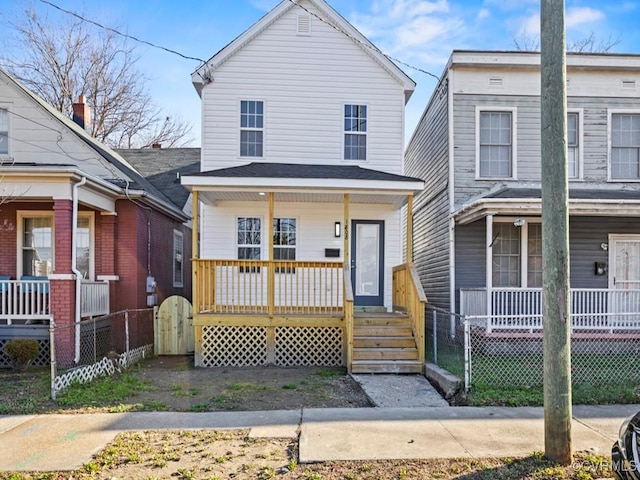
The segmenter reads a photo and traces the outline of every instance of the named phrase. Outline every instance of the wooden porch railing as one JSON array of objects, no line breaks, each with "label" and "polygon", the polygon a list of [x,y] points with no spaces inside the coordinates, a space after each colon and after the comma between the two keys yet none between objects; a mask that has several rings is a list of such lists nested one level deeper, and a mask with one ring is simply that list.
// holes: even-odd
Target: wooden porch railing
[{"label": "wooden porch railing", "polygon": [[335,315],[343,313],[343,263],[337,262],[219,260],[203,259],[194,259],[197,275],[194,311],[202,313],[278,315],[286,314]]},{"label": "wooden porch railing", "polygon": [[393,309],[406,312],[411,320],[414,335],[417,345],[420,363],[424,363],[425,359],[425,310],[427,299],[418,276],[416,269],[412,263],[406,263],[393,268]]},{"label": "wooden porch railing", "polygon": [[[530,331],[542,329],[542,290],[538,288],[528,289],[506,288],[491,289],[490,303],[488,306],[486,289],[460,289],[460,313],[466,316],[487,321],[486,326],[488,333],[495,329],[504,330],[526,330]],[[640,290],[606,289],[580,289],[572,288],[571,293],[571,329],[576,330],[596,330],[609,332],[640,329]],[[486,313],[489,305],[490,311]]]},{"label": "wooden porch railing", "polygon": [[101,282],[83,281],[81,284],[81,317],[87,317],[105,315],[109,313],[110,309],[109,286],[109,282]]},{"label": "wooden porch railing", "polygon": [[15,321],[23,322],[30,321],[49,320],[50,316],[50,305],[49,284],[49,280],[0,280],[0,321],[5,321],[7,325],[11,325]]}]

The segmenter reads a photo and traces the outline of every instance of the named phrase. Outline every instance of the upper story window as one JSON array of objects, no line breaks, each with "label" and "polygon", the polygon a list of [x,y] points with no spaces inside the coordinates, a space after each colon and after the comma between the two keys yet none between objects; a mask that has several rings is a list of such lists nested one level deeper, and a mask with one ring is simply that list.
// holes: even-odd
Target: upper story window
[{"label": "upper story window", "polygon": [[184,279],[183,276],[183,233],[177,230],[173,230],[173,287],[182,287]]},{"label": "upper story window", "polygon": [[264,115],[264,105],[262,101],[251,101],[243,100],[241,103],[240,126],[240,156],[245,157],[263,157]]},{"label": "upper story window", "polygon": [[514,178],[514,147],[513,143],[514,133],[513,121],[514,111],[478,111],[478,124],[477,128],[478,142],[478,178]]},{"label": "upper story window", "polygon": [[568,155],[568,179],[577,179],[581,177],[580,166],[580,139],[579,116],[578,112],[570,112],[567,116],[567,127],[568,141],[567,145]]},{"label": "upper story window", "polygon": [[8,110],[5,108],[0,108],[0,155],[8,154],[9,123],[8,118]]},{"label": "upper story window", "polygon": [[345,105],[344,110],[344,160],[354,160],[363,161],[367,159],[367,106],[363,105]]},{"label": "upper story window", "polygon": [[616,180],[640,180],[640,114],[612,114],[611,119],[611,163],[610,178]]}]

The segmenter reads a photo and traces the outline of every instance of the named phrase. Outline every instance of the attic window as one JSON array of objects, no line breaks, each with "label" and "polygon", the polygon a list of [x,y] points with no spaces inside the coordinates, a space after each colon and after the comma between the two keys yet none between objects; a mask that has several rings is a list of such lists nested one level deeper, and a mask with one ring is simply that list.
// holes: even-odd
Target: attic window
[{"label": "attic window", "polygon": [[635,89],[636,87],[636,81],[634,80],[622,80],[622,88],[625,89]]},{"label": "attic window", "polygon": [[490,77],[489,80],[489,86],[492,87],[502,87],[503,85],[503,78],[499,77]]},{"label": "attic window", "polygon": [[311,35],[311,15],[308,13],[299,13],[297,16],[297,35],[303,35],[307,36]]}]

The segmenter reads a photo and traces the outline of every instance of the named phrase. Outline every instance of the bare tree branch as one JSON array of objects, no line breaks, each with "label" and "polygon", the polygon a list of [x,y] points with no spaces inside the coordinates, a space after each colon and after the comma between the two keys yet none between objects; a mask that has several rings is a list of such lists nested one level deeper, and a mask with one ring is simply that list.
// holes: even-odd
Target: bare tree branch
[{"label": "bare tree branch", "polygon": [[[614,47],[620,44],[620,38],[615,38],[609,37],[605,40],[597,38],[595,32],[592,31],[587,37],[567,42],[567,52],[576,53],[610,53]],[[517,51],[540,51],[540,40],[538,35],[530,35],[525,32],[518,38],[512,40]]]},{"label": "bare tree branch", "polygon": [[26,9],[19,20],[11,23],[15,34],[16,48],[4,50],[12,53],[0,53],[0,59],[10,73],[59,111],[68,116],[72,116],[72,104],[84,94],[91,109],[91,118],[88,130],[95,138],[115,148],[139,148],[162,142],[165,146],[184,146],[190,142],[191,125],[176,117],[167,117],[152,100],[146,86],[147,78],[137,70],[136,65],[139,59],[133,47],[129,46],[123,38],[112,32],[101,30],[93,30],[81,20],[67,20],[57,23],[39,15],[32,9]]}]

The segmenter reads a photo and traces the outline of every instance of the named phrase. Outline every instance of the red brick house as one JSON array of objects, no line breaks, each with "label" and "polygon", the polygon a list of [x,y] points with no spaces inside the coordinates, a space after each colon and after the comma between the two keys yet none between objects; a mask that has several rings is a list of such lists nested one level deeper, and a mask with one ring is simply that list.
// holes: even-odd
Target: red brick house
[{"label": "red brick house", "polygon": [[[88,120],[89,110],[82,100],[74,106],[74,121],[65,117],[6,73],[0,72],[0,348],[9,338],[24,337],[47,339],[50,318],[58,325],[78,323],[82,318],[128,309],[137,309],[160,303],[170,295],[191,296],[191,237],[190,216],[135,169],[120,155],[88,135],[82,126]],[[4,363],[0,353],[0,368]]]}]

